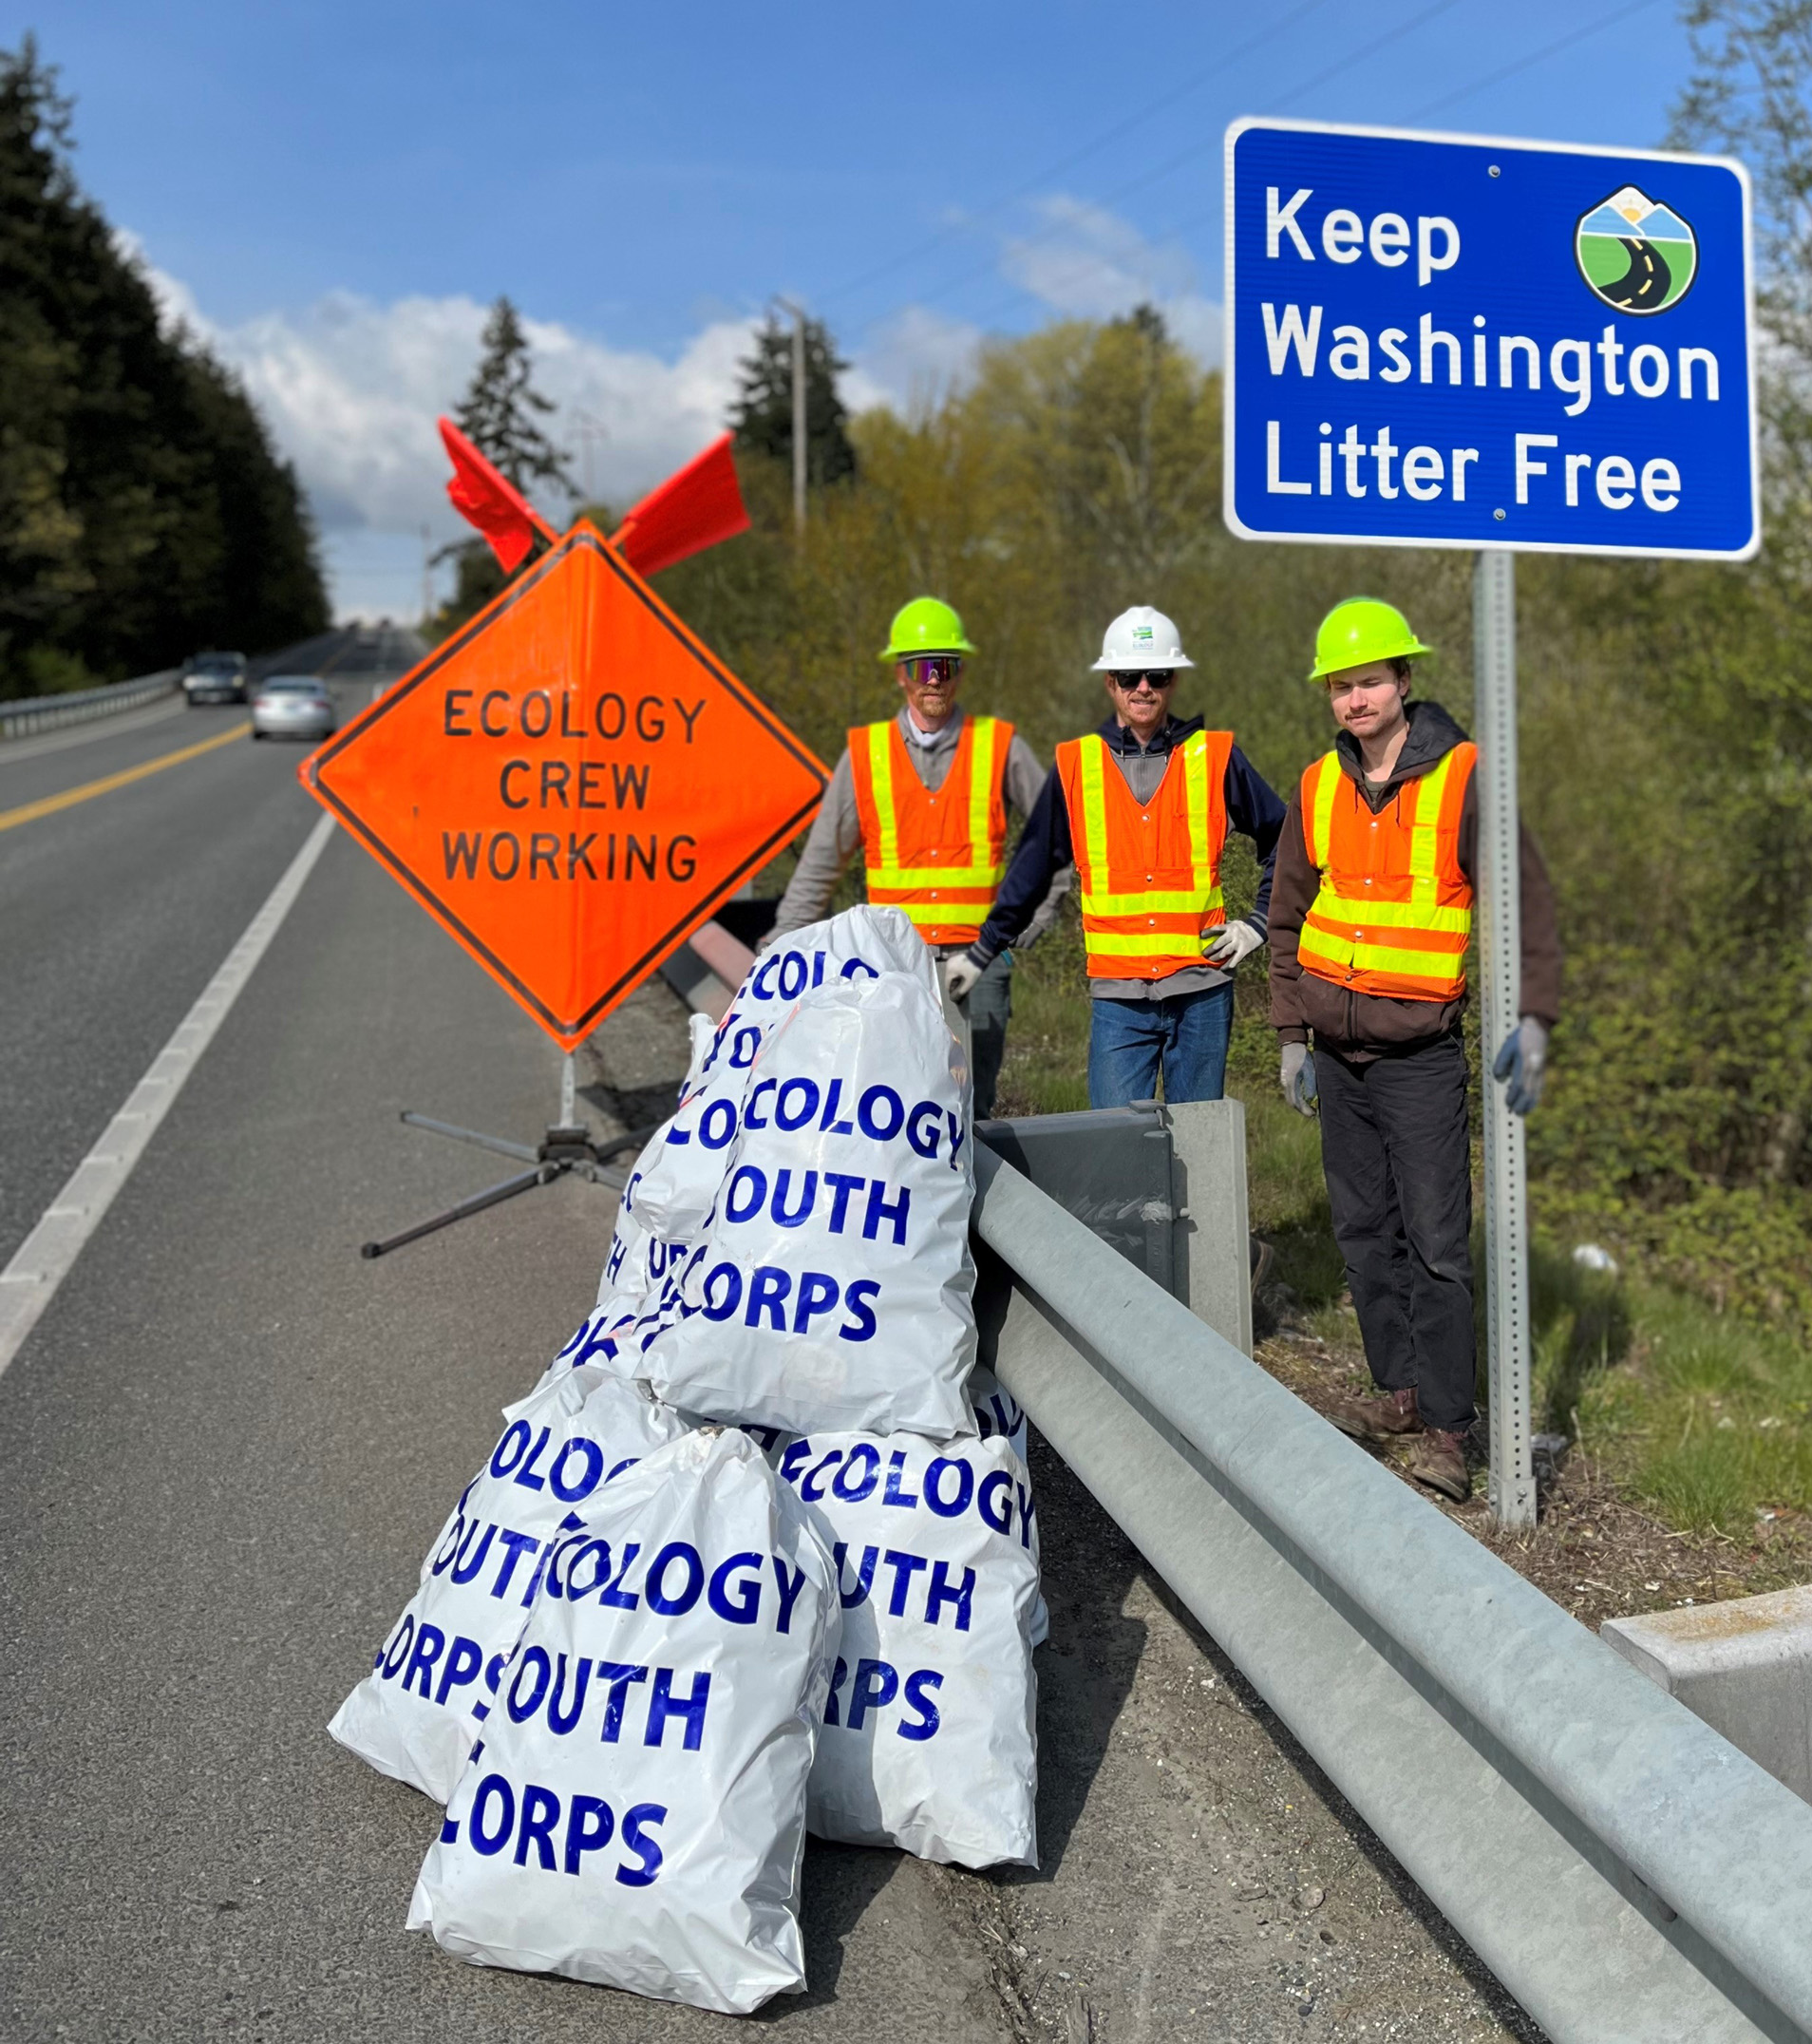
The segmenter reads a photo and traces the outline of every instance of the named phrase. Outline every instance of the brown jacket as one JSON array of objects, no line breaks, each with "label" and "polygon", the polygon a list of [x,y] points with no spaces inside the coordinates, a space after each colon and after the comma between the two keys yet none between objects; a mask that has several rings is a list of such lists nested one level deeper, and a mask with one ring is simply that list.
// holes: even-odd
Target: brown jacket
[{"label": "brown jacket", "polygon": [[[1297,949],[1300,928],[1321,881],[1309,857],[1303,833],[1298,783],[1279,842],[1269,912],[1271,1021],[1283,1044],[1314,1041],[1360,1062],[1447,1032],[1457,1026],[1465,1005],[1464,996],[1449,1002],[1413,1000],[1356,993],[1301,970]],[[1561,957],[1551,882],[1538,848],[1525,827],[1520,829],[1521,993],[1519,1013],[1535,1015],[1552,1028],[1558,1015]],[[1389,781],[1375,788],[1365,782],[1357,740],[1343,729],[1335,740],[1342,767],[1375,815],[1395,799],[1404,786],[1429,770],[1465,735],[1443,708],[1430,702],[1407,705],[1410,730]],[[1467,786],[1460,821],[1459,861],[1467,880],[1475,880],[1478,826],[1476,774]]]}]

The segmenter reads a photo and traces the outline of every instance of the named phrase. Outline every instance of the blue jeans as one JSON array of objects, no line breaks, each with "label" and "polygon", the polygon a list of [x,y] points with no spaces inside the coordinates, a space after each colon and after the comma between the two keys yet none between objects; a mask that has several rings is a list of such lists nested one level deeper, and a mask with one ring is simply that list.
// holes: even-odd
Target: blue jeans
[{"label": "blue jeans", "polygon": [[1221,1099],[1233,1013],[1232,981],[1220,986],[1160,999],[1092,998],[1088,1070],[1090,1107],[1100,1109],[1155,1097],[1161,1066],[1167,1103]]}]

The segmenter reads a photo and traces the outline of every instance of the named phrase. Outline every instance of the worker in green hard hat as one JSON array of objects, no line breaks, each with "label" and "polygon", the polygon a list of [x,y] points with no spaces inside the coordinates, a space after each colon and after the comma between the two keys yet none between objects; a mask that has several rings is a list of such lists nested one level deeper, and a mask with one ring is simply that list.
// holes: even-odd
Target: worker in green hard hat
[{"label": "worker in green hard hat", "polygon": [[[1334,748],[1306,769],[1283,825],[1270,905],[1271,1020],[1280,1038],[1283,1094],[1304,1115],[1319,1110],[1323,1162],[1334,1227],[1378,1397],[1343,1397],[1328,1415],[1349,1435],[1380,1441],[1412,1435],[1409,1473],[1457,1502],[1471,1494],[1464,1445],[1476,1414],[1467,1068],[1462,1031],[1478,850],[1477,748],[1441,705],[1410,698],[1413,663],[1429,653],[1393,605],[1359,596],[1337,605],[1321,623],[1310,680],[1325,690],[1337,730]],[[1520,835],[1521,1020],[1499,1050],[1494,1069],[1514,1112],[1526,1114],[1540,1098],[1548,1036],[1557,1013],[1560,957],[1551,884],[1532,838]]]},{"label": "worker in green hard hat", "polygon": [[[897,611],[879,658],[891,671],[903,699],[896,714],[851,729],[795,873],[783,898],[770,941],[827,915],[838,881],[859,846],[863,850],[869,902],[901,909],[943,967],[974,940],[992,907],[1005,868],[1008,809],[1028,817],[1046,781],[1045,770],[1010,722],[991,716],[970,716],[957,706],[967,657],[974,653],[956,611],[936,597],[919,596]],[[1003,951],[965,994],[976,1117],[991,1114],[1010,1011],[1011,953]],[[1019,940],[1022,949],[1048,927],[1071,879],[1068,869],[1052,877],[1035,918]]]}]

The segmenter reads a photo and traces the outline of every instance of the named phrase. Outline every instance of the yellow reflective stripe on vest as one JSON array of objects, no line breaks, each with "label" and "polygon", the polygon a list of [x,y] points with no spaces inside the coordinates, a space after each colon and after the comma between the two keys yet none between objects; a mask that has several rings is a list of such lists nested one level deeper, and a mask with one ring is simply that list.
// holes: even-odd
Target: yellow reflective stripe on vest
[{"label": "yellow reflective stripe on vest", "polygon": [[1096,955],[1162,958],[1175,956],[1199,964],[1202,957],[1202,937],[1199,929],[1181,932],[1152,929],[1142,934],[1129,935],[1091,930],[1085,934],[1086,951]]},{"label": "yellow reflective stripe on vest", "polygon": [[879,839],[878,865],[869,872],[897,868],[898,861],[898,841],[893,785],[891,746],[892,721],[871,725],[868,729],[869,764],[872,791]]},{"label": "yellow reflective stripe on vest", "polygon": [[1455,987],[1463,979],[1464,953],[1401,949],[1341,937],[1333,938],[1305,923],[1298,940],[1299,956],[1318,958],[1354,973],[1394,974],[1400,976]]},{"label": "yellow reflective stripe on vest", "polygon": [[1097,894],[1085,891],[1081,899],[1082,914],[1090,917],[1113,918],[1159,914],[1190,915],[1223,904],[1223,889],[1203,887],[1185,891],[1148,891],[1133,894]]},{"label": "yellow reflective stripe on vest", "polygon": [[1428,904],[1431,909],[1437,893],[1438,824],[1454,754],[1450,749],[1433,771],[1420,778],[1410,840],[1410,869],[1412,877],[1411,902]]},{"label": "yellow reflective stripe on vest", "polygon": [[[990,842],[990,823],[993,790],[999,776],[995,754],[998,722],[992,717],[971,719],[972,743],[969,803],[970,851],[972,861],[983,858]],[[986,884],[979,881],[965,884]]]},{"label": "yellow reflective stripe on vest", "polygon": [[915,925],[978,927],[985,921],[990,903],[983,901],[940,901],[929,902],[914,900],[874,904],[896,908]]},{"label": "yellow reflective stripe on vest", "polygon": [[1185,741],[1182,749],[1185,771],[1186,810],[1191,848],[1192,881],[1195,888],[1204,892],[1212,886],[1215,871],[1214,848],[1208,844],[1208,815],[1209,809],[1207,740],[1205,732],[1198,732]]},{"label": "yellow reflective stripe on vest", "polygon": [[[1104,784],[1105,745],[1098,736],[1092,734],[1079,741],[1080,782],[1083,799],[1085,868],[1087,875],[1105,874],[1108,866]],[[1085,903],[1084,913],[1089,913]]]},{"label": "yellow reflective stripe on vest", "polygon": [[1420,900],[1402,902],[1354,899],[1336,895],[1324,882],[1311,905],[1310,915],[1332,922],[1423,929],[1431,933],[1466,935],[1470,930],[1471,911],[1465,906],[1445,906]]},{"label": "yellow reflective stripe on vest", "polygon": [[1330,751],[1318,765],[1314,785],[1311,842],[1308,846],[1311,862],[1318,868],[1325,869],[1330,858],[1333,804],[1342,775],[1337,753]]}]

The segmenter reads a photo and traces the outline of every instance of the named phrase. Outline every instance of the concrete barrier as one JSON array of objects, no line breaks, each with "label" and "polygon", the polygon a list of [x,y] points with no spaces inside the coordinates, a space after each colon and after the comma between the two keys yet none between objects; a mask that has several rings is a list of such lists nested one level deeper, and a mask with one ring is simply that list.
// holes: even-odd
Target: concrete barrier
[{"label": "concrete barrier", "polygon": [[1802,1798],[1812,1802],[1812,1588],[1802,1588],[1604,1621],[1600,1635],[1616,1652]]}]

